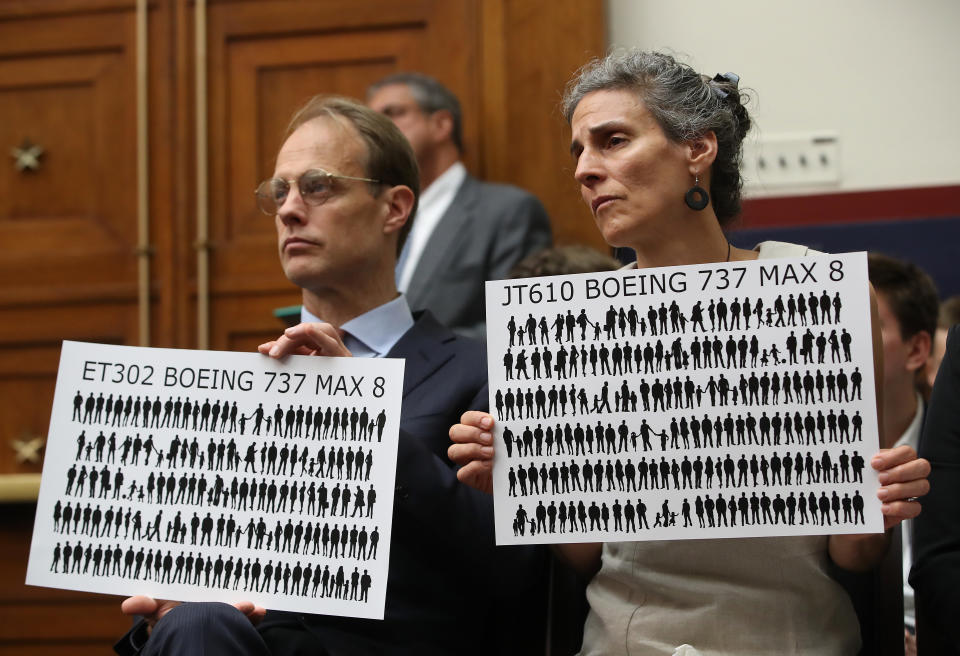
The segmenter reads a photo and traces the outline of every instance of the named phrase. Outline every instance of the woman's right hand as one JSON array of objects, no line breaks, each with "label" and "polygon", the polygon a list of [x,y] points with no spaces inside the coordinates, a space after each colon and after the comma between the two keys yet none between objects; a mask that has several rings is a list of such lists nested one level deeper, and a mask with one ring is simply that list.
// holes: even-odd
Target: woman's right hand
[{"label": "woman's right hand", "polygon": [[465,484],[487,493],[492,493],[492,473],[494,449],[493,444],[493,433],[494,419],[489,413],[478,411],[468,411],[463,414],[460,423],[451,427],[449,433],[451,440],[455,443],[448,448],[448,457],[461,467],[457,473],[458,479]]}]

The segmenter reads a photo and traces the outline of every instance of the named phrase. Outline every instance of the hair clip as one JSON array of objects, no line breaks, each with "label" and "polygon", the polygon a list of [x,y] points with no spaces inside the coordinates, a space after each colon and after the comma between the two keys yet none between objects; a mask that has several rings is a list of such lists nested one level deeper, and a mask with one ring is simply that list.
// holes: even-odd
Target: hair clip
[{"label": "hair clip", "polygon": [[[712,81],[720,83],[729,83],[738,89],[739,77],[736,73],[728,72],[724,74],[717,73],[712,79]],[[721,98],[726,99],[729,94],[726,90],[718,87],[714,87],[714,90]]]}]

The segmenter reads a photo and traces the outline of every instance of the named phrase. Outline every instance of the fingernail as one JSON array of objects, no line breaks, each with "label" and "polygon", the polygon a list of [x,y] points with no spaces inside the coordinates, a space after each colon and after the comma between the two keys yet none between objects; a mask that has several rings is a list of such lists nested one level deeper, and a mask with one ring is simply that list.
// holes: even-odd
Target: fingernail
[{"label": "fingernail", "polygon": [[889,491],[886,489],[881,488],[877,493],[877,497],[882,501],[886,501],[888,499],[889,495]]},{"label": "fingernail", "polygon": [[488,417],[484,417],[481,421],[481,426],[489,429],[492,425],[492,419]]},{"label": "fingernail", "polygon": [[882,465],[883,461],[881,457],[877,456],[878,457],[874,457],[871,461],[871,465],[874,467],[878,467]]},{"label": "fingernail", "polygon": [[482,456],[488,457],[492,457],[494,453],[494,450],[492,446],[484,446],[480,450]]},{"label": "fingernail", "polygon": [[485,444],[492,444],[492,435],[493,434],[484,432],[480,434],[480,440]]},{"label": "fingernail", "polygon": [[891,475],[885,472],[878,475],[878,480],[882,485],[886,485],[891,479]]},{"label": "fingernail", "polygon": [[277,356],[279,353],[279,349],[276,345],[270,349],[269,355],[272,356]]}]

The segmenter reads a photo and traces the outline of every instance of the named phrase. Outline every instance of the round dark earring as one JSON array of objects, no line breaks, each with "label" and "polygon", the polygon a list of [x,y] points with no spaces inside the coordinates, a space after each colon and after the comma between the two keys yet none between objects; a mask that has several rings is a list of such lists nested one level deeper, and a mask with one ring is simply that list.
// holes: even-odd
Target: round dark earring
[{"label": "round dark earring", "polygon": [[684,198],[686,205],[692,209],[699,211],[704,209],[709,203],[709,196],[707,191],[703,188],[699,186],[699,178],[696,174],[694,185],[687,192]]}]

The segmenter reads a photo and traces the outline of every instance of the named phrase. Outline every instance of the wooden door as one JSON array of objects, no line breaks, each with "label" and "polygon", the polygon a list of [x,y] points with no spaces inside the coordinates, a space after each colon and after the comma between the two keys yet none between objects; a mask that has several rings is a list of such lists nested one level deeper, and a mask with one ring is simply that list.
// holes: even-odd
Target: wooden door
[{"label": "wooden door", "polygon": [[[137,215],[136,36],[134,2],[72,2],[51,0],[43,3],[0,2],[0,334],[0,488],[9,489],[18,475],[39,471],[39,445],[46,434],[62,339],[124,344],[138,344]],[[118,613],[118,598],[23,586],[34,505],[20,503],[3,507],[4,524],[0,539],[4,556],[0,561],[0,604],[6,617],[0,630],[0,654],[103,653],[130,623]],[[151,282],[156,334],[170,333],[161,317],[174,301],[164,279],[168,272],[169,222],[159,221],[150,235],[155,254]],[[153,96],[162,97],[167,86],[169,15],[156,6],[151,12],[151,40],[158,46],[150,63]],[[152,214],[167,216],[169,146],[161,141],[153,151]],[[169,116],[161,102],[153,112],[155,142]]]}]

